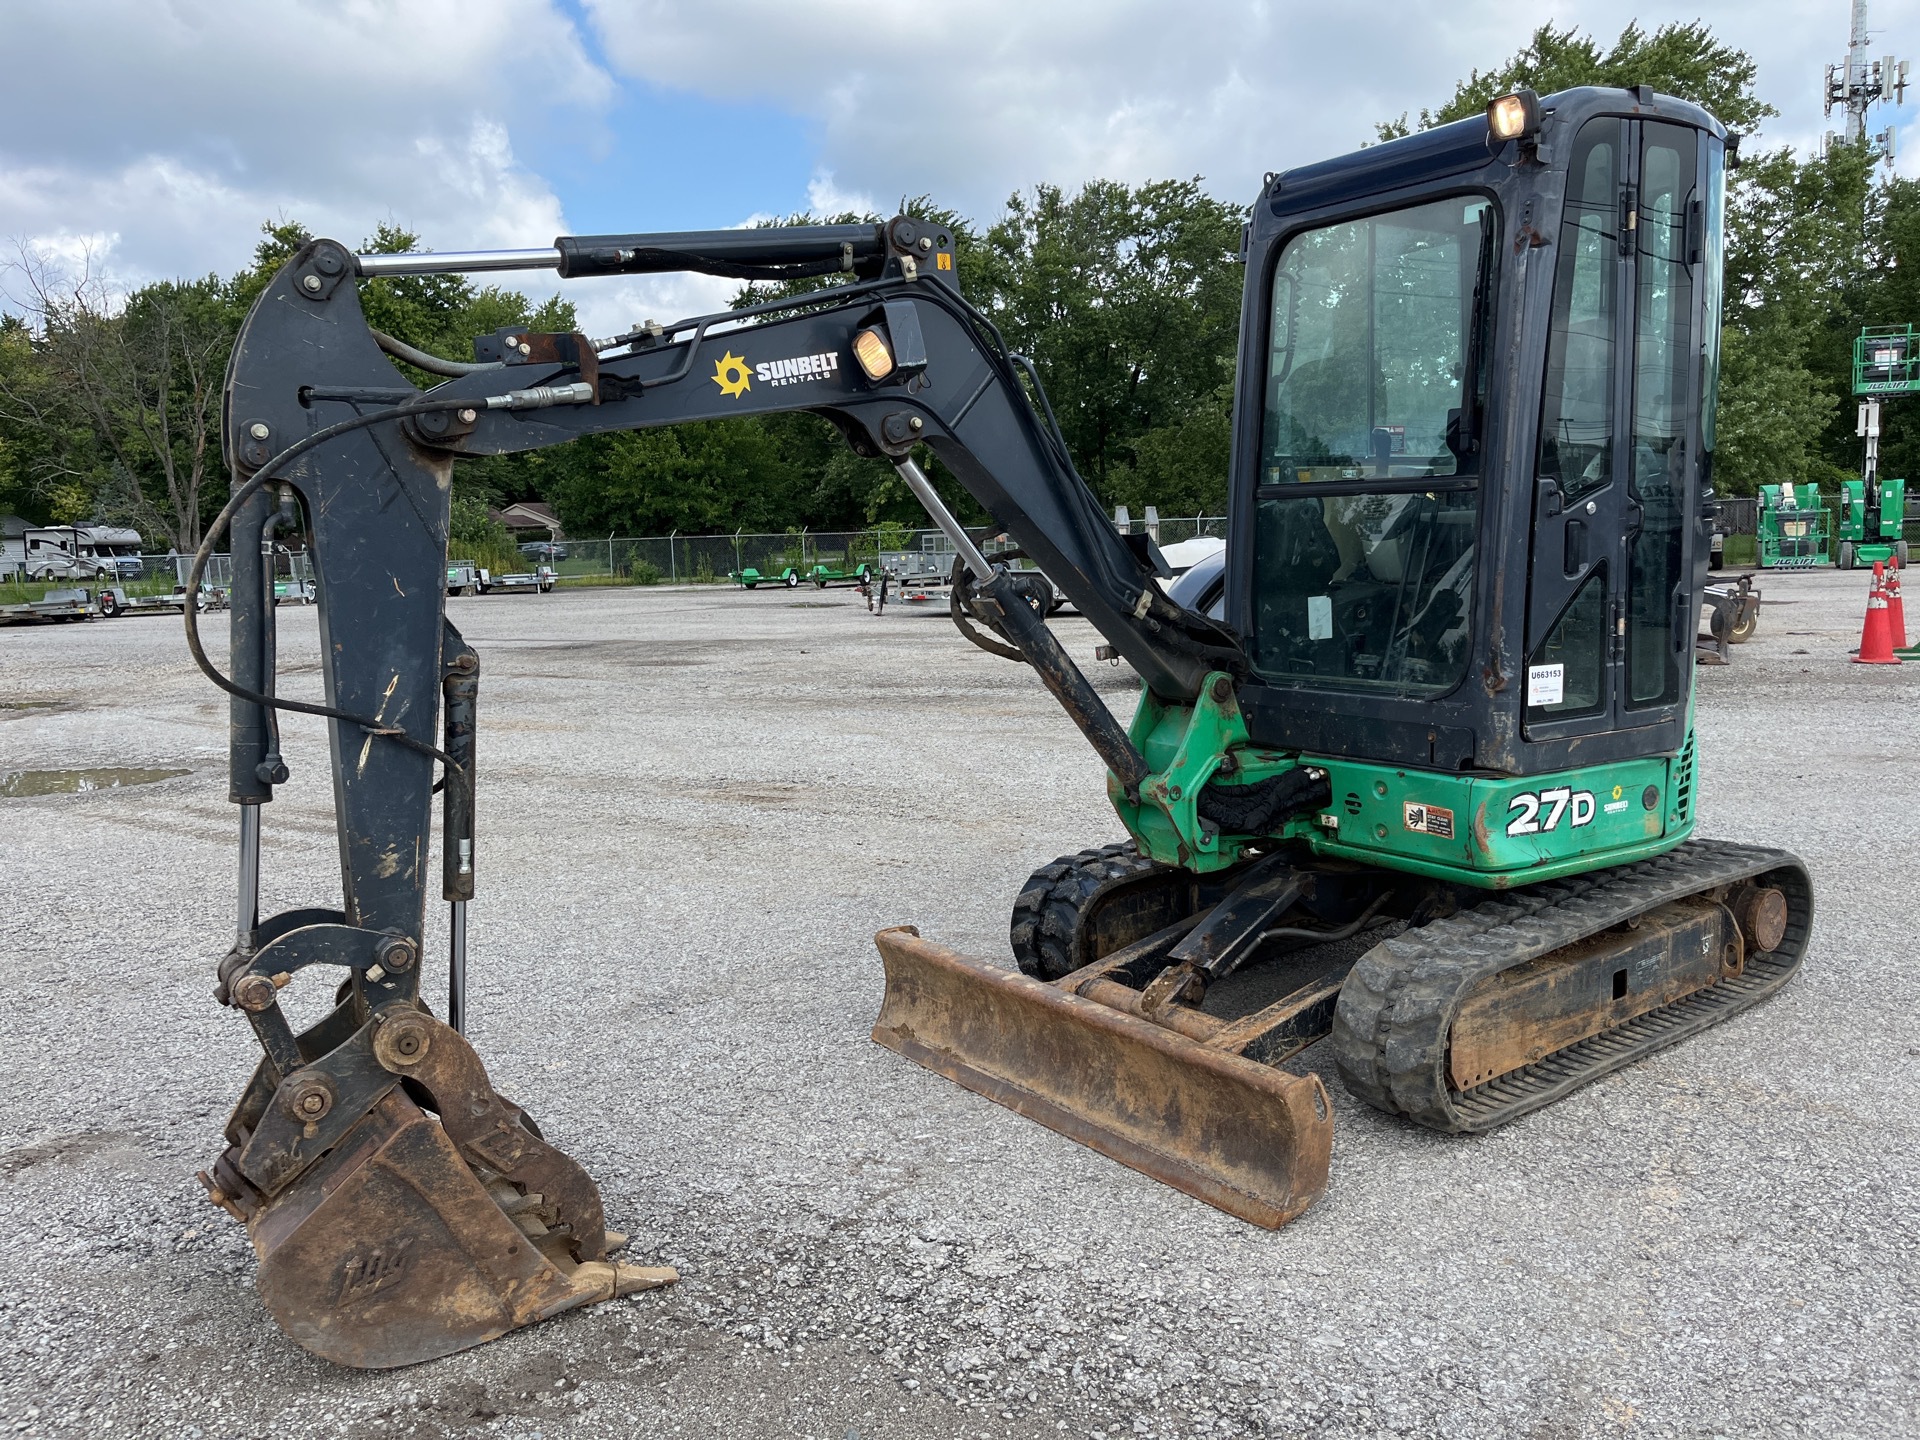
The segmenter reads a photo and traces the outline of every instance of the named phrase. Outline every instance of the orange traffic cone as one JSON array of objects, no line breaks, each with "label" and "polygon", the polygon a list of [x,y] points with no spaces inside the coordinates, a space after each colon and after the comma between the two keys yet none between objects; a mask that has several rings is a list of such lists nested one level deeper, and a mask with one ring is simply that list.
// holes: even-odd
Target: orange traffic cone
[{"label": "orange traffic cone", "polygon": [[1900,564],[1896,556],[1888,562],[1888,571],[1886,579],[1886,598],[1892,649],[1898,651],[1906,650],[1908,645],[1900,583]]},{"label": "orange traffic cone", "polygon": [[1884,578],[1884,562],[1875,561],[1860,647],[1854,658],[1855,663],[1880,664],[1902,664],[1893,651]]}]

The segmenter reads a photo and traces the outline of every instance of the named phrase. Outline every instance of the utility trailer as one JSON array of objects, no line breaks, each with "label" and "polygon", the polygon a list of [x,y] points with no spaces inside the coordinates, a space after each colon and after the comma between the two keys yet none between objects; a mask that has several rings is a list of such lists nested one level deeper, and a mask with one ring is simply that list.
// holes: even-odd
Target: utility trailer
[{"label": "utility trailer", "polygon": [[556,581],[556,572],[550,566],[542,565],[530,572],[491,576],[488,587],[494,591],[529,593],[548,593],[554,589]]},{"label": "utility trailer", "polygon": [[863,588],[869,584],[873,573],[873,567],[864,562],[852,569],[816,564],[807,572],[804,578],[822,590],[833,584],[845,584]]},{"label": "utility trailer", "polygon": [[920,550],[882,551],[879,556],[880,578],[884,587],[892,592],[889,598],[909,603],[925,603],[931,600],[947,598],[954,551]]},{"label": "utility trailer", "polygon": [[755,567],[747,567],[729,573],[727,578],[740,587],[751,590],[763,584],[796,588],[802,581],[801,571],[789,565],[777,573],[761,571]]},{"label": "utility trailer", "polygon": [[95,611],[93,599],[85,590],[76,588],[47,590],[38,600],[0,604],[0,624],[30,623],[84,620],[91,618]]},{"label": "utility trailer", "polygon": [[479,566],[470,560],[453,560],[448,563],[446,574],[446,593],[450,596],[461,595],[486,594],[492,587],[492,579],[488,569]]},{"label": "utility trailer", "polygon": [[[187,592],[184,585],[175,585],[171,592],[159,594],[141,594],[124,585],[101,586],[93,599],[99,613],[106,618],[135,614],[179,613],[186,608]],[[218,587],[203,584],[199,591],[198,608],[202,611],[223,609],[227,602],[226,592]],[[284,603],[284,599],[276,584],[276,603]],[[311,584],[306,582],[309,593],[307,603],[312,603]]]}]

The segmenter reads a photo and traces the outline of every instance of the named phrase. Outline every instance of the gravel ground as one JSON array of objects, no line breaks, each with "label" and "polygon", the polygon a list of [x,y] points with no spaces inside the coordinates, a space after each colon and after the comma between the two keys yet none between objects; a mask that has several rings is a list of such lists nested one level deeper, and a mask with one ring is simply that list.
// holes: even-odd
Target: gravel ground
[{"label": "gravel ground", "polygon": [[[1330,1080],[1339,1117],[1331,1192],[1283,1232],[1256,1231],[936,1078],[868,1042],[882,987],[872,931],[902,921],[957,947],[1004,958],[1007,905],[1032,866],[1118,834],[1092,754],[1026,672],[966,647],[937,616],[901,608],[876,621],[850,592],[588,591],[450,602],[483,657],[480,898],[473,907],[474,1037],[497,1082],[593,1173],[639,1258],[681,1266],[680,1286],[560,1318],[476,1351],[396,1374],[348,1373],[303,1355],[274,1330],[253,1293],[251,1247],[194,1183],[254,1055],[245,1025],[209,997],[230,926],[235,812],[224,800],[224,703],[188,667],[176,618],[0,630],[0,768],[173,767],[189,773],[137,787],[0,800],[0,928],[10,941],[0,1000],[0,1427],[30,1434],[557,1436],[631,1433],[845,1436],[1414,1435],[1913,1435],[1920,1376],[1915,960],[1899,896],[1916,859],[1907,814],[1920,670],[1854,667],[1862,578],[1771,575],[1758,637],[1701,679],[1702,832],[1792,847],[1814,867],[1820,911],[1803,974],[1767,1005],[1488,1137],[1447,1139],[1374,1114]],[[288,718],[293,781],[267,812],[266,906],[336,901],[328,780],[318,723]],[[316,692],[314,612],[282,611],[290,693]],[[1125,675],[1102,667],[1100,684],[1124,708]],[[1094,637],[1071,618],[1060,627],[1080,655]]]}]

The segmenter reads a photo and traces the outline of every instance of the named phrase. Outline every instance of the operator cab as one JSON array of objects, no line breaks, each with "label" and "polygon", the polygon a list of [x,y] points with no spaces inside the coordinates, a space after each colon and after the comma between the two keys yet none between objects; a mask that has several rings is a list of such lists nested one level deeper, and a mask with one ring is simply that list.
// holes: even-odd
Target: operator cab
[{"label": "operator cab", "polygon": [[1718,339],[1725,130],[1699,107],[1642,89],[1580,88],[1528,103],[1523,134],[1502,141],[1481,116],[1275,177],[1257,204],[1249,236],[1225,617],[1245,638],[1254,674],[1240,697],[1256,744],[1444,770],[1534,774],[1581,763],[1679,752],[1688,735],[1692,645],[1708,555],[1707,494]]}]

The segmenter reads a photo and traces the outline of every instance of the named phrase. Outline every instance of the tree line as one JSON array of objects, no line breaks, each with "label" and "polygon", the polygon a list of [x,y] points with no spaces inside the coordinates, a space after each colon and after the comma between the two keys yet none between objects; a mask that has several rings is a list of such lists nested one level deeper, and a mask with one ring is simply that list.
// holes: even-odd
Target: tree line
[{"label": "tree line", "polygon": [[[1013,196],[985,227],[923,196],[902,205],[954,230],[961,290],[1041,372],[1076,466],[1106,504],[1158,505],[1163,514],[1218,512],[1225,503],[1242,274],[1237,255],[1246,208],[1208,195],[1199,178],[1132,185],[1096,179],[1075,190],[1043,185]],[[0,509],[43,524],[102,520],[139,528],[152,544],[191,549],[227,493],[219,446],[219,395],[232,342],[255,296],[309,234],[295,222],[268,223],[250,265],[232,276],[161,282],[118,295],[83,263],[64,265],[21,244],[3,271],[8,313],[0,314]],[[1863,324],[1920,322],[1920,183],[1883,174],[1866,145],[1837,144],[1806,158],[1785,149],[1749,153],[1729,182],[1723,362],[1714,484],[1723,493],[1748,494],[1768,479],[1816,480],[1828,488],[1859,465],[1850,398],[1852,340]],[[805,414],[728,420],[592,438],[553,450],[460,463],[455,484],[454,534],[478,545],[503,541],[486,510],[509,500],[545,499],[573,535],[849,529],[919,520],[916,506],[887,464],[853,455],[824,421]],[[1378,140],[1477,114],[1493,96],[1524,84],[1543,94],[1577,84],[1646,85],[1699,102],[1737,131],[1751,132],[1775,113],[1754,95],[1754,62],[1698,24],[1626,29],[1610,46],[1548,24],[1498,67],[1469,75],[1439,109],[1379,125]],[[508,325],[574,330],[574,308],[558,295],[537,306],[518,293],[451,275],[361,281],[369,323],[429,352],[465,359],[472,338]],[[1887,474],[1920,473],[1920,426],[1890,404],[1881,451]],[[421,237],[389,225],[361,247],[388,252],[418,248]],[[785,223],[847,223],[880,217],[800,215]],[[954,485],[944,484],[962,514],[978,513]],[[745,286],[735,304],[767,298],[765,287]]]}]

